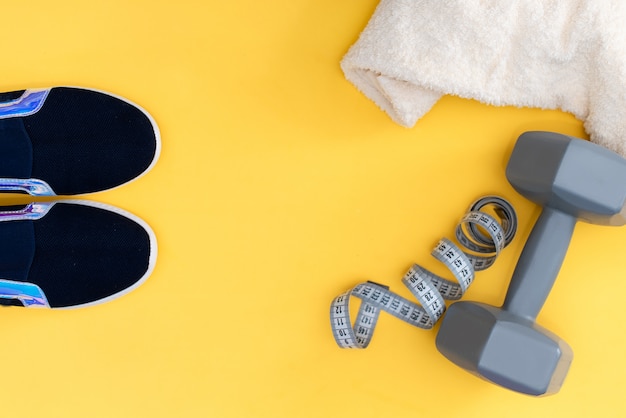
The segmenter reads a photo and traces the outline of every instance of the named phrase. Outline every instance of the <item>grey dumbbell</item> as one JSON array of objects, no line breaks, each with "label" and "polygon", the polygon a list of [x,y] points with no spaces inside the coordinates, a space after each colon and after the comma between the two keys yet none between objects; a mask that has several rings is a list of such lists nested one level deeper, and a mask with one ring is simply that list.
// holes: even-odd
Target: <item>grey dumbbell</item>
[{"label": "grey dumbbell", "polygon": [[518,192],[544,207],[523,250],[512,277],[504,303],[501,308],[474,302],[459,302],[452,304],[442,322],[436,340],[437,349],[452,362],[489,381],[518,392],[537,396],[555,393],[559,390],[569,369],[573,354],[568,344],[549,331],[536,324],[535,320],[549,293],[561,267],[577,220],[597,224],[618,226],[626,223],[626,160],[613,152],[584,140],[548,132],[527,132],[519,137],[511,156],[506,171],[507,179]]}]

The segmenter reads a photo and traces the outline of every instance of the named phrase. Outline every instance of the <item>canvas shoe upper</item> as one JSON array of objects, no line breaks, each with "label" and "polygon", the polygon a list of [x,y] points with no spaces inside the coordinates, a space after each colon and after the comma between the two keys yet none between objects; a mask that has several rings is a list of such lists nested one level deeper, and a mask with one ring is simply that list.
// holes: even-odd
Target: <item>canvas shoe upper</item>
[{"label": "canvas shoe upper", "polygon": [[32,307],[69,308],[98,304],[120,296],[136,288],[147,279],[155,265],[157,249],[155,235],[148,225],[136,216],[112,206],[81,200],[61,200],[54,202],[35,202],[22,207],[0,207],[0,305],[14,305]]},{"label": "canvas shoe upper", "polygon": [[56,87],[47,89],[37,89],[0,93],[0,191],[11,192],[24,192],[33,195],[70,195],[94,192],[114,188],[137,178],[152,168],[160,153],[160,136],[158,128],[152,117],[137,105],[121,97],[95,90],[71,87]]}]

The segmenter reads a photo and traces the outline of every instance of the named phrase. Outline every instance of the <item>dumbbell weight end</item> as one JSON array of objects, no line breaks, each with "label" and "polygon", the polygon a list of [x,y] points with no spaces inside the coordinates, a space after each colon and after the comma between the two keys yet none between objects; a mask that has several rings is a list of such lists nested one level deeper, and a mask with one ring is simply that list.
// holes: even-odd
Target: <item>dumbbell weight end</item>
[{"label": "dumbbell weight end", "polygon": [[476,375],[501,386],[518,392],[536,396],[552,394],[559,390],[568,371],[573,357],[573,352],[567,343],[551,332],[534,322],[546,299],[559,272],[570,242],[577,219],[570,215],[546,206],[536,222],[519,259],[510,283],[505,302],[501,308],[474,302],[458,302],[451,305],[443,321],[436,340],[437,349],[452,362]]}]

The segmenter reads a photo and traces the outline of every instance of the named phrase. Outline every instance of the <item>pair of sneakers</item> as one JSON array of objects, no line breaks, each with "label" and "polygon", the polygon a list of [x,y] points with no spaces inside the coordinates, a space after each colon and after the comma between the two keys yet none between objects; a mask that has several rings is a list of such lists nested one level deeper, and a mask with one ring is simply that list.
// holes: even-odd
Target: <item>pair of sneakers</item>
[{"label": "pair of sneakers", "polygon": [[[27,193],[33,196],[68,196],[96,192],[120,186],[148,172],[157,160],[160,150],[159,130],[153,119],[145,110],[123,98],[95,90],[67,87],[0,93],[0,192]],[[31,307],[67,308],[92,305],[118,297],[138,287],[151,273],[155,265],[157,249],[155,235],[148,225],[136,216],[115,207],[85,200],[47,199],[20,206],[0,206],[0,304]]]}]

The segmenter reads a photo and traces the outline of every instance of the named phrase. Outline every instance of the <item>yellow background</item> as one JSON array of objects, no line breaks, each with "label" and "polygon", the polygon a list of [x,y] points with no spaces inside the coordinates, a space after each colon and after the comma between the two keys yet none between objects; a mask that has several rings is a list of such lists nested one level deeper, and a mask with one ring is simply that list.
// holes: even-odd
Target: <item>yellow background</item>
[{"label": "yellow background", "polygon": [[579,225],[557,282],[538,320],[570,344],[576,357],[562,390],[555,396],[535,399],[510,392],[481,381],[451,364],[434,348],[435,331],[416,330],[383,313],[371,347],[361,352],[337,349],[330,332],[328,313],[331,298],[365,279],[381,282],[408,297],[400,279],[412,262],[437,269],[429,251],[441,236],[451,237],[454,226],[473,199],[492,192],[508,198],[519,211],[519,236],[491,269],[480,273],[465,298],[500,305],[518,255],[540,209],[513,191],[504,177],[504,167],[517,136],[525,130],[542,129],[585,136],[581,122],[559,111],[491,107],[460,98],[444,97],[412,130],[398,126],[343,78],[338,63],[374,11],[377,0],[101,1],[4,1],[2,8],[2,90],[65,85],[92,87],[124,96],[149,110],[161,128],[163,147],[160,161],[148,175],[119,189],[81,197],[119,206],[145,219],[156,230],[160,253],[154,274],[138,290],[107,304],[73,311],[2,309],[0,415],[10,417],[411,417],[443,415],[464,417],[623,416],[626,411],[624,380],[626,340],[621,329],[625,288],[621,260],[626,247],[626,229]]}]

